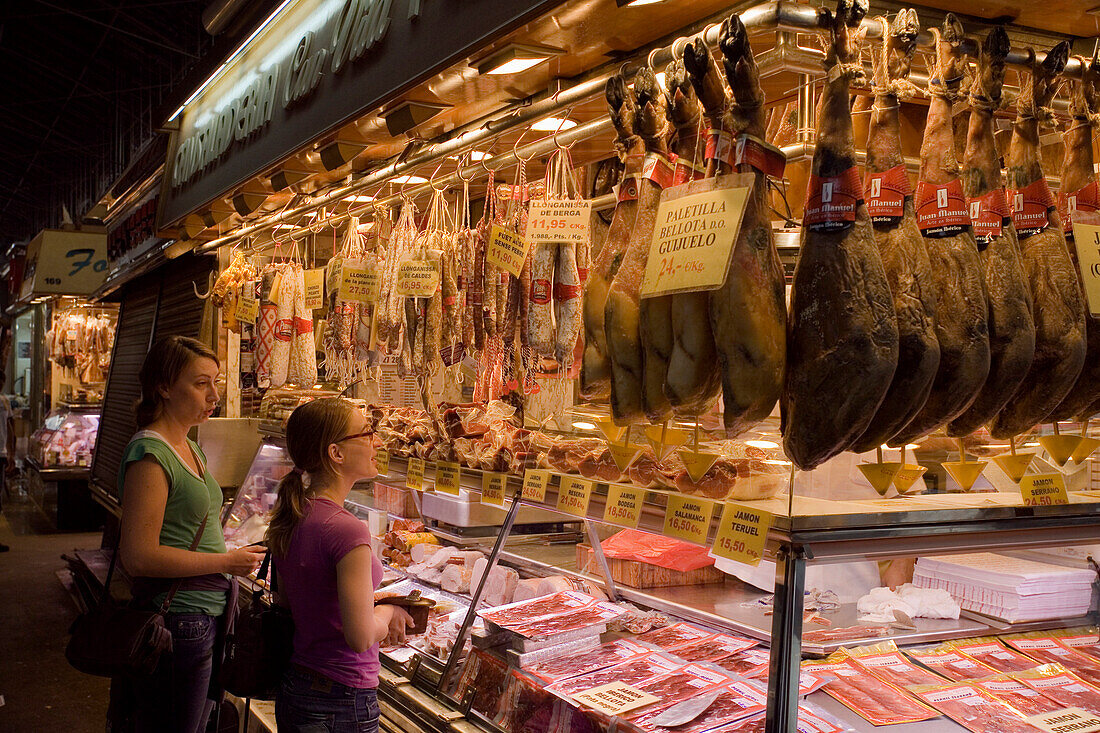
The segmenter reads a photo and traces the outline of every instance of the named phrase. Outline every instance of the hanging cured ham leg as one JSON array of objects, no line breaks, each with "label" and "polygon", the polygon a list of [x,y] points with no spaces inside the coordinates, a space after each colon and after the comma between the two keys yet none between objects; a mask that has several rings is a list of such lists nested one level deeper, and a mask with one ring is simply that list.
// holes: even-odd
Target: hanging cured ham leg
[{"label": "hanging cured ham leg", "polygon": [[859,453],[876,448],[891,438],[919,412],[928,398],[939,363],[940,353],[935,331],[935,298],[930,261],[917,222],[912,192],[906,172],[901,142],[899,115],[900,99],[917,91],[908,80],[912,56],[920,28],[915,10],[900,10],[889,28],[881,52],[874,55],[874,83],[875,103],[871,109],[867,143],[867,172],[864,189],[877,243],[892,293],[899,334],[898,366],[889,389],[870,424],[851,449]]},{"label": "hanging cured ham leg", "polygon": [[1039,119],[1059,87],[1058,77],[1068,60],[1069,42],[1063,42],[1047,53],[1043,62],[1034,64],[1017,101],[1017,109],[1006,167],[1015,227],[1020,240],[1025,276],[1031,288],[1036,332],[1035,358],[1022,385],[990,425],[990,431],[996,438],[1007,438],[1021,433],[1049,417],[1067,395],[1081,373],[1086,351],[1086,317],[1083,296],[1066,244],[1061,222],[1042,170],[1039,137]]},{"label": "hanging cured ham leg", "polygon": [[[1093,140],[1093,126],[1100,110],[1100,61],[1094,57],[1085,67],[1082,81],[1074,83],[1071,99],[1072,120],[1065,134],[1065,157],[1062,172],[1062,192],[1059,197],[1059,206],[1070,255],[1077,265],[1077,249],[1072,230],[1073,219],[1092,224],[1100,223],[1100,216],[1096,212],[1100,206],[1100,193],[1094,167]],[[1054,412],[1053,419],[1088,418],[1095,412],[1088,407],[1100,398],[1100,319],[1088,313],[1086,332],[1086,358],[1081,374],[1067,396]],[[1075,271],[1080,283],[1080,267],[1074,267]]]},{"label": "hanging cured ham leg", "polygon": [[[831,37],[825,61],[827,78],[817,112],[817,145],[813,158],[803,224],[801,248],[794,278],[787,342],[787,368],[781,402],[785,454],[800,468],[808,471],[847,448],[865,430],[891,384],[898,357],[898,330],[890,289],[881,261],[857,172],[849,100],[849,81],[862,75],[855,34],[868,7],[866,0],[841,0],[829,21]],[[857,385],[859,389],[841,389],[843,385]]]},{"label": "hanging cured ham leg", "polygon": [[990,351],[990,370],[985,383],[972,405],[948,425],[947,434],[954,437],[965,436],[987,423],[1002,409],[1024,379],[1034,357],[1035,333],[1030,292],[1020,262],[1019,247],[1004,190],[1000,158],[994,141],[993,111],[1000,106],[1005,57],[1010,49],[1009,39],[1003,27],[997,27],[989,33],[982,45],[975,78],[969,96],[971,109],[966,149],[962,172],[963,187],[971,213],[974,236],[980,252],[987,292]]},{"label": "hanging cured ham leg", "polygon": [[638,211],[638,178],[641,168],[645,149],[640,138],[634,132],[636,109],[624,79],[618,75],[608,79],[605,91],[611,120],[618,134],[614,145],[626,165],[620,182],[618,199],[606,240],[592,266],[584,300],[585,345],[581,373],[581,394],[585,399],[601,401],[609,399],[611,370],[604,327],[604,315],[608,291],[621,263]]},{"label": "hanging cured ham leg", "polygon": [[733,149],[738,171],[754,174],[753,188],[748,200],[726,279],[719,289],[710,293],[710,318],[721,369],[725,428],[728,436],[737,435],[769,415],[780,395],[786,358],[784,274],[772,237],[767,179],[764,168],[773,167],[773,175],[781,175],[784,162],[778,151],[769,152],[761,141],[765,134],[764,97],[747,30],[740,18],[734,15],[721,26],[720,43],[726,76],[734,95],[723,126],[735,136]]},{"label": "hanging cured ham leg", "polygon": [[974,402],[986,380],[990,364],[987,297],[981,261],[975,241],[959,175],[960,168],[955,153],[951,108],[959,96],[966,63],[959,47],[963,39],[963,29],[954,15],[948,13],[941,32],[936,32],[936,67],[930,86],[931,98],[921,151],[920,178],[916,195],[917,218],[931,261],[936,302],[936,334],[940,349],[940,362],[930,395],[921,411],[890,443],[894,445],[904,445],[941,427],[958,416]]},{"label": "hanging cured ham leg", "polygon": [[611,369],[611,404],[613,420],[621,425],[639,422],[648,414],[658,413],[657,396],[645,392],[644,365],[645,355],[639,332],[639,291],[647,260],[662,186],[658,181],[664,175],[672,176],[670,168],[663,172],[667,128],[666,99],[651,69],[647,67],[639,71],[634,83],[637,111],[635,130],[641,136],[647,151],[642,177],[637,181],[638,191],[637,215],[624,252],[621,264],[609,291],[605,311],[605,326]]},{"label": "hanging cured ham leg", "polygon": [[[717,355],[708,315],[709,292],[687,292],[662,297],[668,300],[672,331],[672,344],[664,390],[676,414],[687,417],[696,417],[714,401],[720,385]],[[675,152],[678,156],[677,167],[677,183],[699,177],[692,166],[701,166],[705,160],[706,138],[701,129],[703,109],[695,92],[684,62],[675,60],[666,70],[670,93],[670,117],[676,130]],[[693,48],[687,48],[684,54],[693,53]]]}]

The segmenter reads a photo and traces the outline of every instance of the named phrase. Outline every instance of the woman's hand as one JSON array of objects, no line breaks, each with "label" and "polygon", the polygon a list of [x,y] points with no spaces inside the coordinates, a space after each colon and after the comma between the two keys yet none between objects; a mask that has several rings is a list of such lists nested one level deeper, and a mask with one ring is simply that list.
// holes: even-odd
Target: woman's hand
[{"label": "woman's hand", "polygon": [[393,610],[388,626],[388,634],[383,643],[384,646],[401,646],[405,644],[407,629],[412,628],[415,624],[410,614],[402,607],[395,605],[388,604]]},{"label": "woman's hand", "polygon": [[247,577],[256,571],[259,567],[266,551],[263,547],[253,546],[248,546],[226,552],[224,556],[225,566],[224,571],[233,575]]}]

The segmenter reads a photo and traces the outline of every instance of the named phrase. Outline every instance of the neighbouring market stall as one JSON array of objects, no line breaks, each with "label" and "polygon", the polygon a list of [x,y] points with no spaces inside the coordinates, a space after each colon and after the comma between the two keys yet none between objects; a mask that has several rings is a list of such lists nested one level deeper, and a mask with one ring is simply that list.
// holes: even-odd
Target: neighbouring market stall
[{"label": "neighbouring market stall", "polygon": [[382,444],[378,479],[354,492],[349,506],[370,525],[391,581],[378,596],[419,594],[434,602],[426,630],[403,649],[385,649],[381,694],[385,725],[404,730],[821,730],[1037,730],[1028,716],[1100,714],[1092,548],[1097,536],[1091,417],[1100,395],[1093,339],[1092,214],[1097,204],[1091,121],[1099,98],[1092,40],[1061,44],[1085,22],[1011,2],[1019,21],[1002,29],[928,8],[706,3],[480,3],[290,3],[179,111],[158,208],[179,267],[216,252],[217,277],[195,284],[225,359],[227,418],[256,418],[262,440],[225,515],[226,541],[237,546],[261,538],[278,480],[288,469],[281,429],[293,407],[322,395],[348,395],[370,417]]}]

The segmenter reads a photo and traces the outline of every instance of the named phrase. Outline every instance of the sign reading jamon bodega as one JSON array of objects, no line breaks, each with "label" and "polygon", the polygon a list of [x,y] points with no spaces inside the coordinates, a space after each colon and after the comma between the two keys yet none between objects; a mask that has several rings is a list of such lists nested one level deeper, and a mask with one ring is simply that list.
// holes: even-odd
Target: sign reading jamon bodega
[{"label": "sign reading jamon bodega", "polygon": [[691,182],[663,190],[657,213],[657,219],[640,293],[643,298],[679,292],[713,290],[722,286],[728,270],[754,177],[747,174],[732,174],[715,178]]}]

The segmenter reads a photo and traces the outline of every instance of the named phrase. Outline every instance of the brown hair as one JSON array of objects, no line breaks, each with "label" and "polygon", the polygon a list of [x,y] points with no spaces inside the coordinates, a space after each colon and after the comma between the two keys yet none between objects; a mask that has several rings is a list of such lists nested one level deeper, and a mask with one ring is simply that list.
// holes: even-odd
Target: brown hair
[{"label": "brown hair", "polygon": [[[324,475],[333,475],[337,472],[328,452],[329,446],[347,434],[355,408],[344,399],[334,397],[315,400],[299,406],[290,415],[286,428],[287,449],[295,468],[279,482],[277,498],[266,535],[268,547],[276,557],[286,557],[293,531],[304,516],[306,501],[314,495],[319,478]],[[302,471],[311,474],[310,487],[306,486],[302,479]]]},{"label": "brown hair", "polygon": [[139,373],[139,380],[141,387],[141,397],[135,408],[136,421],[139,428],[144,428],[162,415],[164,399],[159,390],[171,386],[196,358],[208,358],[220,367],[220,363],[215,353],[203,343],[195,339],[177,335],[170,335],[158,339],[152,346],[146,356]]}]

